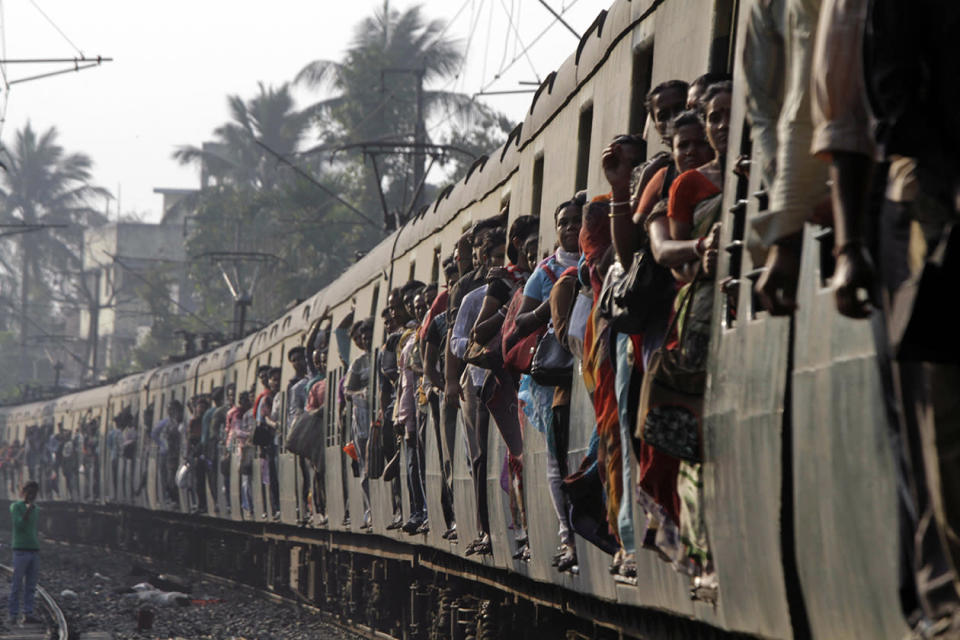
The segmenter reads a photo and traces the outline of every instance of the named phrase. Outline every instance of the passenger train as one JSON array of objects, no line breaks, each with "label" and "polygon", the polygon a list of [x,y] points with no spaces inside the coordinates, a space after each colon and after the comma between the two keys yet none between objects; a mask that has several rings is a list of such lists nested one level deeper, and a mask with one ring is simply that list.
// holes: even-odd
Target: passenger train
[{"label": "passenger train", "polygon": [[[705,467],[706,519],[720,587],[716,605],[690,600],[687,579],[651,553],[638,552],[637,585],[616,583],[608,573],[609,555],[578,539],[579,575],[557,572],[550,564],[556,541],[556,519],[545,482],[546,442],[535,429],[525,430],[525,480],[532,558],[529,564],[513,559],[508,498],[498,487],[505,446],[496,429],[489,429],[489,487],[493,554],[464,559],[628,608],[652,610],[702,622],[718,630],[772,638],[894,638],[907,633],[897,597],[897,525],[894,466],[870,321],[853,321],[837,314],[828,282],[833,266],[830,230],[807,224],[797,313],[791,318],[770,317],[758,304],[751,287],[761,269],[745,248],[747,223],[766,205],[758,170],[747,180],[727,171],[718,280],[733,278],[735,297],[717,292],[711,346],[705,422]],[[642,131],[646,118],[644,97],[651,86],[671,78],[690,80],[708,71],[732,71],[734,88],[729,167],[751,148],[741,67],[748,3],[738,0],[615,0],[585,31],[575,51],[536,89],[525,117],[502,147],[477,160],[463,178],[319,292],[247,337],[189,359],[50,400],[0,408],[0,425],[7,440],[23,439],[27,425],[54,423],[74,428],[85,418],[99,419],[102,439],[118,413],[129,407],[140,428],[134,476],[148,479],[135,504],[153,511],[164,508],[158,497],[156,459],[143,418],[146,406],[155,406],[154,422],[163,418],[170,398],[184,400],[230,382],[249,390],[259,365],[283,366],[283,389],[293,372],[285,353],[301,343],[312,321],[328,308],[336,325],[349,314],[376,318],[374,349],[384,338],[381,314],[389,290],[413,277],[425,282],[438,281],[440,263],[466,228],[508,206],[511,218],[523,214],[541,215],[541,247],[554,246],[552,209],[580,188],[595,196],[609,191],[600,163],[601,152],[616,134]],[[335,389],[351,357],[330,341],[325,478],[330,531],[340,530],[345,510],[362,514],[360,481],[347,471]],[[464,548],[441,539],[442,525],[414,537],[384,528],[392,520],[390,489],[382,480],[371,480],[374,535],[461,556]],[[571,411],[570,466],[577,468],[596,422],[588,395],[576,376]],[[473,494],[466,462],[454,461],[454,495],[461,540],[473,539]],[[280,453],[282,523],[295,524],[299,471],[293,454]],[[437,442],[427,442],[428,507],[435,520],[441,509]],[[100,445],[100,484],[110,499],[106,446]],[[238,506],[237,458],[233,458],[232,504]],[[650,139],[647,155],[661,150],[661,141]],[[256,513],[267,511],[255,489]],[[461,429],[455,451],[463,451]]]}]

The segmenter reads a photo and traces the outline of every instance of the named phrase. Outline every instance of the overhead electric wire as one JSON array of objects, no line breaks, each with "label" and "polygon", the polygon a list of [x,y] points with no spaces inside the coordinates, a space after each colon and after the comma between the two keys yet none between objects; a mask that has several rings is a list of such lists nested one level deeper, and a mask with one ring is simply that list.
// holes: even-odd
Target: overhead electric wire
[{"label": "overhead electric wire", "polygon": [[[512,14],[508,12],[508,24],[513,31],[516,38],[524,48],[522,53],[526,58],[535,77],[540,81],[540,77],[528,53],[529,48],[525,46],[522,40],[518,29],[514,23]],[[503,0],[499,2],[506,12],[506,7]],[[498,71],[497,77],[502,76],[503,70]]]},{"label": "overhead electric wire", "polygon": [[117,264],[121,266],[128,274],[132,275],[144,283],[152,290],[159,293],[187,314],[197,319],[203,324],[215,332],[219,333],[222,331],[203,318],[187,308],[174,298],[166,291],[158,287],[148,279],[139,274],[136,269],[124,263],[120,257],[104,252],[109,257]]},{"label": "overhead electric wire", "polygon": [[[545,28],[516,56],[513,59],[505,68],[504,73],[508,70],[523,56],[558,22],[555,18],[549,25]],[[486,91],[492,85],[500,79],[495,77],[489,81],[486,85],[481,86],[480,92]],[[577,4],[578,0],[573,0],[563,11],[567,11]]]},{"label": "overhead electric wire", "polygon": [[81,57],[84,57],[84,53],[63,31],[39,6],[34,0],[28,0],[37,10],[64,39],[71,46],[79,53]]},{"label": "overhead electric wire", "polygon": [[265,150],[279,161],[292,169],[299,175],[322,190],[375,227],[380,226],[359,209],[345,200],[334,191],[320,182],[308,173],[258,139],[254,139],[254,142]]},{"label": "overhead electric wire", "polygon": [[[49,333],[44,327],[35,321],[28,315],[22,314],[23,318],[36,329],[39,330],[43,337],[61,344],[60,348],[80,363],[84,368],[88,368],[86,361],[61,343],[67,342],[67,338]],[[9,301],[0,297],[0,302],[5,303],[9,308],[20,311],[17,307]],[[25,337],[21,337],[23,340]]]}]

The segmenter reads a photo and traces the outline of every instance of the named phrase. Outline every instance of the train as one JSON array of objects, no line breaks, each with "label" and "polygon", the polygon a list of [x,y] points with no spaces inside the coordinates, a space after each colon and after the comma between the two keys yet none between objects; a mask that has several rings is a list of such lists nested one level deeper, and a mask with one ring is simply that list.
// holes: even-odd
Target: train
[{"label": "train", "polygon": [[[488,473],[493,554],[463,559],[622,607],[662,612],[728,632],[768,638],[894,638],[909,632],[899,607],[896,478],[872,322],[847,319],[837,314],[828,281],[834,267],[830,228],[806,224],[797,310],[793,317],[770,317],[751,290],[762,269],[746,249],[749,222],[767,207],[759,170],[746,179],[727,171],[718,277],[741,285],[716,294],[704,418],[706,521],[720,589],[716,604],[692,601],[686,579],[651,553],[638,552],[636,585],[617,583],[608,573],[609,555],[578,539],[579,574],[559,573],[549,564],[556,542],[556,520],[546,486],[546,443],[540,432],[524,430],[524,469],[532,560],[513,560],[508,497],[498,489],[505,446],[496,429],[490,429]],[[260,365],[283,367],[283,387],[294,373],[286,356],[325,309],[335,325],[351,314],[375,318],[374,349],[379,348],[385,335],[381,314],[390,290],[412,277],[428,283],[441,279],[441,258],[452,253],[457,238],[473,224],[509,208],[510,216],[541,215],[541,247],[555,242],[550,210],[582,188],[592,196],[609,191],[600,163],[601,152],[616,134],[642,131],[647,116],[644,101],[649,88],[669,78],[692,79],[708,71],[732,72],[734,89],[728,165],[752,149],[741,62],[749,3],[739,0],[616,0],[587,28],[574,52],[535,90],[528,111],[503,146],[476,161],[464,176],[324,288],[246,337],[191,358],[49,400],[0,408],[0,426],[6,440],[22,439],[30,424],[62,424],[73,429],[84,420],[99,419],[102,500],[112,499],[104,439],[115,415],[129,409],[140,428],[133,476],[148,479],[134,504],[149,511],[165,509],[157,488],[157,461],[143,417],[147,406],[155,407],[154,422],[163,418],[170,399],[184,400],[227,383],[250,389]],[[342,524],[345,512],[362,513],[360,481],[349,472],[335,388],[352,356],[330,341],[325,466],[329,530],[352,530]],[[461,556],[464,549],[441,538],[441,525],[414,537],[386,529],[392,518],[390,489],[384,481],[370,482],[374,536]],[[596,423],[589,397],[575,375],[571,414],[569,466],[577,467]],[[280,452],[281,523],[296,525],[298,466],[292,453]],[[431,514],[441,513],[438,443],[427,438],[427,503]],[[454,462],[454,502],[458,514],[472,513],[473,492],[466,462]],[[463,540],[473,536],[471,518],[458,518]],[[240,508],[206,517],[239,519]],[[659,140],[649,139],[647,155],[663,150]],[[239,505],[239,482],[232,482],[232,504]],[[268,511],[255,490],[256,513]],[[461,428],[454,450],[464,451]]]}]

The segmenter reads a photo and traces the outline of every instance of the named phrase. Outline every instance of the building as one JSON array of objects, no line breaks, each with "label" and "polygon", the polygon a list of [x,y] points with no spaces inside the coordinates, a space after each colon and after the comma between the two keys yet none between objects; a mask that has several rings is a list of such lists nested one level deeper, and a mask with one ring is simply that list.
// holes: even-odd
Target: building
[{"label": "building", "polygon": [[193,190],[157,188],[154,192],[163,196],[163,217],[158,224],[120,221],[85,230],[82,263],[83,274],[91,299],[86,308],[81,310],[78,329],[79,336],[87,341],[88,369],[96,377],[109,368],[123,363],[137,344],[149,333],[158,304],[165,305],[175,313],[193,308],[186,279],[185,228],[185,207],[179,206]]}]

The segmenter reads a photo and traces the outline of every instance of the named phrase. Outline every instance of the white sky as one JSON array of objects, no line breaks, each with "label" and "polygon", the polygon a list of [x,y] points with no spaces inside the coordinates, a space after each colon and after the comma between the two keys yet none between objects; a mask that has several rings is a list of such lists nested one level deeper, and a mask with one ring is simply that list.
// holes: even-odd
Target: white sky
[{"label": "white sky", "polygon": [[[159,220],[161,200],[154,187],[196,188],[200,182],[197,168],[180,166],[170,155],[181,144],[198,145],[228,118],[226,95],[236,93],[247,99],[256,93],[258,80],[275,86],[290,80],[309,60],[338,59],[351,40],[354,25],[381,5],[383,0],[274,0],[268,3],[245,0],[168,0],[162,3],[137,0],[2,0],[4,59],[78,56],[77,50],[46,20],[44,12],[87,57],[101,55],[115,60],[98,68],[15,85],[9,89],[2,141],[10,146],[15,132],[29,120],[37,131],[56,125],[65,150],[86,152],[94,160],[94,182],[121,196],[121,210],[145,215],[145,220]],[[467,47],[467,62],[461,78],[446,89],[472,94],[485,86],[489,91],[527,89],[518,82],[542,79],[576,49],[577,39],[536,0],[424,0],[424,15],[452,20],[449,33]],[[547,0],[581,34],[610,0]],[[514,120],[521,120],[533,94],[489,97],[484,99]],[[8,81],[71,66],[8,64],[5,71]],[[539,41],[496,79],[496,73],[516,57],[554,21]],[[298,91],[299,107],[321,96]],[[408,0],[393,0],[392,5],[402,10],[413,3]],[[512,13],[515,30],[507,19]]]}]

